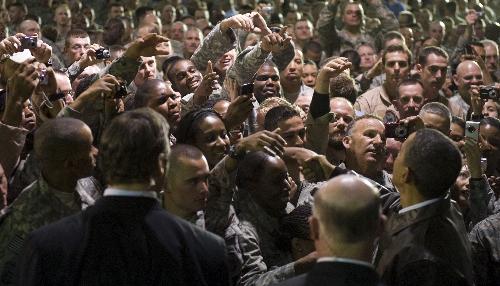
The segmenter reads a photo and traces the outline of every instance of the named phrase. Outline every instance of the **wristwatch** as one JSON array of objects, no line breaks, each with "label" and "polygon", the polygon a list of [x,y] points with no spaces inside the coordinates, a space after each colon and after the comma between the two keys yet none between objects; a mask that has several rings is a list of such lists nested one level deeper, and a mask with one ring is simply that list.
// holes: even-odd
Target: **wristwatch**
[{"label": "wristwatch", "polygon": [[237,150],[237,148],[235,145],[231,145],[229,151],[228,156],[236,160],[240,160],[244,158],[246,154],[247,153],[243,150]]}]

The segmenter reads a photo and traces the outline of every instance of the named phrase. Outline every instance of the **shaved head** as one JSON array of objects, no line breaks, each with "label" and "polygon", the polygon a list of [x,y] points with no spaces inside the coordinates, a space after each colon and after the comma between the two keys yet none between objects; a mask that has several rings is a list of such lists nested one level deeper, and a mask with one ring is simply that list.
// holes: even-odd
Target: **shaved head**
[{"label": "shaved head", "polygon": [[196,147],[192,145],[184,144],[177,144],[172,147],[171,152],[169,156],[169,165],[170,163],[169,173],[171,173],[175,172],[175,168],[176,164],[178,164],[180,160],[184,159],[193,160],[197,160],[203,158],[204,158],[203,153]]},{"label": "shaved head", "polygon": [[326,240],[329,245],[338,243],[345,244],[352,244],[369,241],[373,240],[376,236],[381,212],[380,207],[380,198],[377,190],[368,180],[352,175],[341,175],[330,180],[319,190],[315,196],[313,213],[318,218],[322,232],[322,239]]},{"label": "shaved head", "polygon": [[56,162],[74,156],[77,152],[88,149],[92,142],[92,138],[90,128],[83,122],[79,120],[71,118],[58,118],[56,119],[48,120],[35,132],[34,147],[35,154],[38,160],[49,163]]}]

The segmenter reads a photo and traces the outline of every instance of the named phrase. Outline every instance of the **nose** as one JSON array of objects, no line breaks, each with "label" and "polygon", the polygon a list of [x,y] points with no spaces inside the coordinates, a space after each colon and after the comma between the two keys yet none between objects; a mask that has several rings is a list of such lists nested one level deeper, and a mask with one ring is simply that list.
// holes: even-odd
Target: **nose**
[{"label": "nose", "polygon": [[443,74],[440,69],[435,73],[435,77],[437,78],[441,78],[443,75]]},{"label": "nose", "polygon": [[382,138],[380,134],[376,134],[378,135],[374,137],[373,140],[374,144],[382,144],[383,142]]},{"label": "nose", "polygon": [[399,63],[395,63],[394,68],[395,73],[396,71],[399,72],[400,68],[400,67]]},{"label": "nose", "polygon": [[226,144],[225,139],[220,136],[219,135],[216,141],[216,146],[225,146]]}]

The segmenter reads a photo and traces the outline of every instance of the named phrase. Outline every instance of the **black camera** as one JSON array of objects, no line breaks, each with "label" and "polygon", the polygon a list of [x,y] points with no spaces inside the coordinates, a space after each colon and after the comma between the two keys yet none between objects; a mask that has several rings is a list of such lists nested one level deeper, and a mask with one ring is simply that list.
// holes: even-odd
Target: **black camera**
[{"label": "black camera", "polygon": [[240,89],[240,95],[250,95],[250,97],[253,93],[254,88],[254,84],[252,83],[246,83],[248,84],[243,84]]},{"label": "black camera", "polygon": [[480,98],[484,100],[490,100],[488,99],[496,100],[498,99],[496,90],[494,86],[488,86],[484,87],[481,87],[479,91],[480,93]]},{"label": "black camera", "polygon": [[127,88],[125,83],[120,83],[115,94],[115,99],[125,98],[123,97],[127,96]]},{"label": "black camera", "polygon": [[22,49],[33,49],[37,47],[37,43],[38,39],[36,36],[25,36],[20,38],[21,45]]},{"label": "black camera", "polygon": [[406,126],[403,122],[400,122],[396,123],[385,123],[385,134],[386,138],[405,139],[409,136],[409,129],[407,125]]},{"label": "black camera", "polygon": [[111,57],[109,49],[101,48],[95,51],[96,59],[102,60],[103,59],[107,59]]}]

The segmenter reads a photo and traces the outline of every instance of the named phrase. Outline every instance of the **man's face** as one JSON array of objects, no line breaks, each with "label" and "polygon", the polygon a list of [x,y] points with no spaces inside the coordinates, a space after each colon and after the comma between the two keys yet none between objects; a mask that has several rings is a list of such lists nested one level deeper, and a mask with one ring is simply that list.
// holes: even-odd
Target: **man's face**
[{"label": "man's face", "polygon": [[371,118],[363,119],[356,122],[351,131],[351,135],[346,136],[343,141],[346,149],[346,155],[352,154],[358,165],[363,167],[374,166],[378,170],[382,170],[385,162],[386,153],[385,146],[385,125],[379,120]]},{"label": "man's face", "polygon": [[403,36],[405,38],[405,42],[406,44],[407,42],[408,48],[412,49],[414,41],[414,33],[412,28],[404,27],[406,28],[400,28],[400,32]]},{"label": "man's face", "polygon": [[56,9],[54,17],[54,20],[58,26],[67,26],[71,24],[71,14],[70,10],[65,7],[60,7]]},{"label": "man's face", "polygon": [[25,15],[24,10],[19,7],[15,6],[11,6],[8,11],[10,19],[13,23],[18,23],[23,20],[23,19]]},{"label": "man's face", "polygon": [[312,38],[312,34],[311,27],[309,26],[307,21],[300,21],[296,23],[295,28],[294,34],[297,39],[303,41]]},{"label": "man's face", "polygon": [[109,12],[109,16],[110,20],[112,18],[121,17],[125,16],[124,7],[122,6],[112,6]]},{"label": "man's face", "polygon": [[174,21],[176,16],[176,12],[175,8],[171,5],[165,5],[162,11],[162,16],[163,24],[170,24]]},{"label": "man's face", "polygon": [[26,20],[22,22],[21,26],[21,30],[20,32],[28,36],[33,36],[38,35],[40,38],[40,27],[38,23],[34,21],[30,20]]},{"label": "man's face", "polygon": [[171,168],[168,184],[167,192],[175,205],[187,213],[193,214],[205,208],[208,200],[208,186],[209,166],[204,156],[198,159],[190,159],[182,157],[176,159],[176,163],[169,167]]},{"label": "man's face", "polygon": [[303,84],[312,88],[314,88],[318,72],[318,70],[316,66],[311,64],[307,64],[303,66],[302,79]]},{"label": "man's face", "polygon": [[419,112],[424,103],[423,90],[422,86],[419,84],[412,84],[410,85],[403,85],[399,87],[399,98],[397,106],[398,110],[400,114],[400,119],[403,119],[407,117],[414,116],[418,115]]},{"label": "man's face", "polygon": [[433,95],[433,97],[438,97],[439,91],[443,86],[446,80],[448,61],[443,57],[432,53],[427,56],[426,64],[423,66],[418,65],[419,69],[419,72],[427,94]]},{"label": "man's face", "polygon": [[285,163],[278,157],[269,157],[264,166],[263,174],[259,179],[252,194],[261,207],[265,209],[269,213],[276,217],[280,217],[286,214],[286,207],[289,200],[289,194],[291,187],[288,177],[287,169]]},{"label": "man's face", "polygon": [[385,166],[384,168],[387,172],[392,174],[395,160],[398,156],[399,152],[401,148],[402,142],[394,139],[395,138],[388,138],[386,142],[387,158],[386,156]]},{"label": "man's face", "polygon": [[90,42],[90,38],[88,37],[83,38],[71,37],[69,40],[69,46],[65,47],[65,52],[66,56],[71,63],[80,60],[81,57],[87,52],[90,47],[91,43]]},{"label": "man's face", "polygon": [[371,47],[367,46],[360,46],[357,51],[360,57],[360,68],[364,70],[368,70],[369,69],[374,65],[377,60],[377,56],[375,52]]},{"label": "man's face", "polygon": [[254,83],[254,95],[258,102],[261,103],[266,99],[272,97],[279,97],[280,89],[280,79],[279,74],[277,68],[267,65],[262,65],[259,69],[255,78]]},{"label": "man's face", "polygon": [[180,111],[181,105],[180,103],[181,95],[173,90],[170,85],[168,85],[162,82],[154,87],[151,93],[151,96],[147,104],[147,106],[153,109],[161,114],[167,121],[171,127],[176,126],[180,120]]},{"label": "man's face", "polygon": [[196,10],[194,16],[196,20],[203,19],[208,20],[209,16],[209,14],[207,10]]},{"label": "man's face", "polygon": [[408,62],[408,56],[406,53],[397,51],[397,52],[386,53],[386,58],[384,68],[386,75],[386,82],[387,86],[392,88],[396,88],[403,79],[408,76],[410,69]]},{"label": "man's face", "polygon": [[176,63],[172,69],[173,75],[173,83],[176,90],[183,96],[195,91],[201,82],[202,76],[200,72],[196,68],[192,62],[188,60],[181,60]]},{"label": "man's face", "polygon": [[185,31],[184,28],[184,24],[180,23],[174,23],[171,28],[169,33],[171,38],[174,40],[176,40],[182,42],[184,39],[184,35]]},{"label": "man's face", "polygon": [[201,41],[201,36],[199,32],[195,30],[188,30],[185,35],[184,42],[184,48],[187,53],[191,55],[194,53],[199,46]]},{"label": "man's face", "polygon": [[444,117],[437,114],[425,112],[424,113],[419,115],[423,122],[425,127],[437,130],[444,134],[445,136],[449,136],[450,130],[450,128],[449,119]]},{"label": "man's face", "polygon": [[429,36],[437,40],[439,44],[441,44],[444,38],[445,34],[445,26],[442,22],[438,22],[436,23],[432,23],[429,27]]},{"label": "man's face", "polygon": [[103,41],[106,43],[115,43],[115,44],[119,43],[122,38],[123,38],[125,31],[125,25],[122,21],[118,22],[118,21],[113,20],[107,22],[104,27],[104,31],[102,35]]},{"label": "man's face", "polygon": [[348,125],[354,118],[354,111],[353,107],[344,101],[332,99],[330,102],[330,110],[336,115],[334,122],[329,123],[329,146],[338,149],[343,149],[344,147],[342,143],[343,138],[347,135],[346,130]]},{"label": "man's face", "polygon": [[363,10],[360,4],[347,4],[344,11],[343,19],[343,23],[347,26],[349,26],[356,27],[361,25]]},{"label": "man's face", "polygon": [[64,100],[66,104],[70,104],[73,100],[73,92],[70,80],[67,76],[56,73],[55,76],[57,84],[57,92],[63,93],[66,95],[65,96]]},{"label": "man's face", "polygon": [[283,85],[283,82],[294,83],[301,83],[301,79],[303,68],[302,64],[303,66],[302,53],[299,51],[295,51],[295,56],[294,58],[288,65],[282,73],[281,79]]},{"label": "man's face", "polygon": [[470,189],[469,187],[470,173],[466,164],[464,164],[454,184],[451,189],[451,198],[457,202],[459,206],[462,213],[469,209],[469,199]]},{"label": "man's face", "polygon": [[279,122],[278,126],[280,129],[279,134],[287,143],[287,147],[303,147],[306,139],[305,136],[305,128],[304,124],[302,120],[299,116],[295,116],[285,120]]},{"label": "man's face", "polygon": [[146,80],[150,79],[154,79],[156,76],[156,61],[154,57],[141,57],[142,62],[137,73],[135,77],[134,82],[137,86],[141,86]]},{"label": "man's face", "polygon": [[485,47],[485,55],[486,59],[485,62],[489,72],[492,73],[496,72],[498,68],[499,52],[498,47],[494,47],[496,46],[490,44],[486,44]]},{"label": "man's face", "polygon": [[474,62],[470,61],[466,61],[461,63],[457,69],[457,73],[454,78],[455,84],[457,85],[459,93],[468,101],[470,102],[470,96],[469,92],[472,85],[483,85],[483,77],[482,72],[479,66]]},{"label": "man's face", "polygon": [[85,142],[81,149],[77,149],[75,150],[77,158],[79,163],[77,169],[78,177],[81,178],[87,177],[91,175],[96,165],[97,150],[92,144],[93,138],[92,133],[89,127],[85,126],[86,127],[82,129],[81,134],[83,142]]},{"label": "man's face", "polygon": [[460,149],[465,143],[464,139],[465,135],[465,130],[459,124],[455,123],[451,123],[450,128],[450,132],[449,137],[453,142],[454,140],[455,145]]},{"label": "man's face", "polygon": [[232,66],[235,60],[236,55],[236,51],[237,50],[233,49],[223,55],[216,63],[214,67],[217,70],[224,73]]}]

